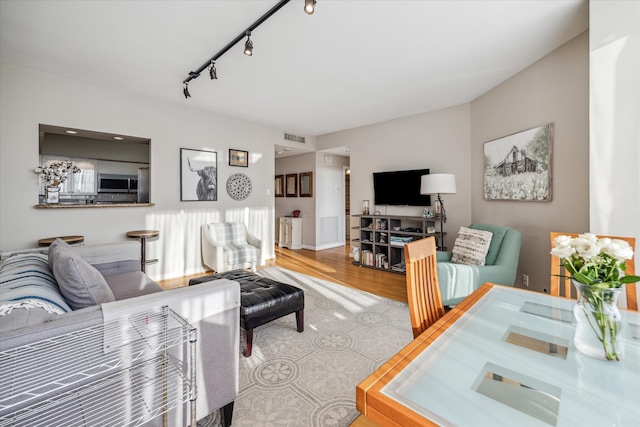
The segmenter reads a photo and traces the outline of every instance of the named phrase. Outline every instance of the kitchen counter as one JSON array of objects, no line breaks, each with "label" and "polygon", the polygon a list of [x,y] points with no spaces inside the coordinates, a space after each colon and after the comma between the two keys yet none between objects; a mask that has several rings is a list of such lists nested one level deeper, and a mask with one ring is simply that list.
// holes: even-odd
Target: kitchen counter
[{"label": "kitchen counter", "polygon": [[101,202],[99,203],[88,204],[82,203],[83,204],[73,203],[47,204],[40,204],[33,206],[37,209],[54,209],[77,208],[102,208],[125,207],[150,207],[155,206],[155,203],[121,203],[117,202],[115,203]]}]

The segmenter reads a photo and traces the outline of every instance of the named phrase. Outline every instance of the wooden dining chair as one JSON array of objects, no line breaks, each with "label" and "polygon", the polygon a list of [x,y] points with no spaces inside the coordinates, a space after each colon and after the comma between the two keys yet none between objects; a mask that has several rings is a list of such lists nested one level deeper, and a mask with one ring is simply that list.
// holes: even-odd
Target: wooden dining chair
[{"label": "wooden dining chair", "polygon": [[442,301],[437,272],[436,251],[435,239],[433,236],[409,243],[404,246],[406,269],[406,278],[408,301],[412,330],[415,338],[444,315],[445,311]]},{"label": "wooden dining chair", "polygon": [[[560,296],[568,298],[574,298],[571,293],[573,286],[569,277],[559,277],[566,274],[559,257],[551,255],[550,295],[556,296]],[[626,292],[627,308],[631,310],[638,310],[638,305],[636,287],[636,283],[633,283],[624,285]],[[599,238],[606,237],[626,241],[635,251],[635,238],[625,237],[597,235]],[[553,243],[556,238],[561,235],[565,235],[574,238],[579,236],[575,233],[550,232],[550,239],[551,247],[554,247]],[[626,269],[625,272],[626,275],[635,275],[634,259],[633,258],[625,262]]]}]

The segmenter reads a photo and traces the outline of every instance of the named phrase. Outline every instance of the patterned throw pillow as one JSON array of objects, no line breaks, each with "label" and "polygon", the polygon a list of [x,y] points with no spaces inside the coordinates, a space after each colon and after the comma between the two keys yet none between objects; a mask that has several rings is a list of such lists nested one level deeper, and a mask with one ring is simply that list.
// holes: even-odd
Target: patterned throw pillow
[{"label": "patterned throw pillow", "polygon": [[451,262],[461,264],[481,266],[485,265],[485,260],[490,244],[492,236],[492,232],[461,227],[453,248]]}]

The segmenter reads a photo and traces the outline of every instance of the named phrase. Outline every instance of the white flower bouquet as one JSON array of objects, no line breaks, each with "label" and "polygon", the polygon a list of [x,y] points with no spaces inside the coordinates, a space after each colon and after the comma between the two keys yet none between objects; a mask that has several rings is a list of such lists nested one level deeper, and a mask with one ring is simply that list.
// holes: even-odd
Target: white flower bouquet
[{"label": "white flower bouquet", "polygon": [[563,265],[570,276],[574,280],[587,285],[595,285],[599,287],[618,288],[627,283],[634,283],[640,281],[640,276],[624,276],[626,268],[625,261],[633,258],[633,249],[626,241],[608,238],[599,238],[595,235],[590,233],[583,233],[574,238],[564,235],[559,236],[554,240],[551,254],[560,258]]},{"label": "white flower bouquet", "polygon": [[66,181],[70,173],[77,173],[81,172],[81,169],[77,167],[73,161],[57,161],[45,166],[39,166],[34,169],[34,172],[42,179],[45,186],[58,186]]},{"label": "white flower bouquet", "polygon": [[626,261],[633,258],[633,248],[624,240],[598,237],[590,232],[573,237],[562,235],[554,239],[551,254],[560,258],[578,293],[578,300],[573,310],[577,322],[574,340],[577,349],[590,356],[616,361],[621,359],[622,349],[618,340],[621,324],[621,316],[617,306],[617,301],[622,285],[640,281],[640,277],[633,275],[625,275]]}]

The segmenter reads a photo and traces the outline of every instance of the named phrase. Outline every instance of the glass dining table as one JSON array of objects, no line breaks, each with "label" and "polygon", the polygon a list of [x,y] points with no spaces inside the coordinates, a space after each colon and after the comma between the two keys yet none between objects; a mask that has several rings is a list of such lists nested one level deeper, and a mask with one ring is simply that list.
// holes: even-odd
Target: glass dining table
[{"label": "glass dining table", "polygon": [[356,387],[356,405],[359,411],[382,426],[456,425],[465,426],[640,426],[640,312],[622,310],[622,337],[623,355],[621,361],[613,362],[592,358],[577,351],[573,343],[575,324],[573,313],[575,301],[530,291],[486,283],[398,353]]}]

